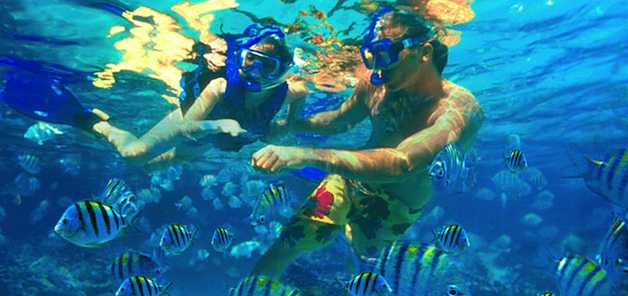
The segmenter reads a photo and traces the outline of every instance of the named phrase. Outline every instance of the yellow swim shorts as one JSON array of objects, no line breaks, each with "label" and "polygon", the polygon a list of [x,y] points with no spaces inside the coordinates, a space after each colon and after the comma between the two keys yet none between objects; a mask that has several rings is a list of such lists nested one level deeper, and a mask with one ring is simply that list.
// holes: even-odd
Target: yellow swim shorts
[{"label": "yellow swim shorts", "polygon": [[351,181],[339,175],[329,175],[324,179],[290,220],[285,227],[280,237],[280,241],[290,247],[304,251],[313,250],[327,245],[335,239],[339,231],[344,228],[348,239],[351,243],[354,252],[359,255],[374,255],[382,248],[387,246],[392,242],[401,238],[409,227],[419,219],[423,209],[412,210],[404,203],[398,199],[390,196],[384,192],[371,192],[359,183]]}]

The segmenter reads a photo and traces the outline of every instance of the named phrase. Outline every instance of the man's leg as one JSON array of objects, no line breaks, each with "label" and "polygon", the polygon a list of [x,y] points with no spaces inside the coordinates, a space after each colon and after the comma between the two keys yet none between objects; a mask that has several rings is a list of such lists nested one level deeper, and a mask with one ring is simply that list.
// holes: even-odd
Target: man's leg
[{"label": "man's leg", "polygon": [[338,175],[329,175],[320,184],[285,226],[279,238],[273,245],[260,259],[251,271],[251,275],[264,275],[276,277],[280,276],[290,263],[304,252],[314,250],[328,245],[334,241],[340,231],[348,221],[346,216],[351,208],[351,202],[348,197],[346,180]]},{"label": "man's leg", "polygon": [[341,228],[341,225],[334,225],[308,220],[300,220],[292,223],[286,227],[277,241],[266,252],[258,261],[251,272],[251,275],[265,275],[273,277],[278,277],[282,274],[292,261],[299,257],[303,252],[310,251],[326,246],[333,242]]}]

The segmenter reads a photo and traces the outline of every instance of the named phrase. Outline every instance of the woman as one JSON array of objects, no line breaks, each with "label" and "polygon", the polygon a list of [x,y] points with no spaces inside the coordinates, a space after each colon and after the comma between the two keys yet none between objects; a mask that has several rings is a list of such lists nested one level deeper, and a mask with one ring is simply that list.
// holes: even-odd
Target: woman
[{"label": "woman", "polygon": [[[225,52],[219,52],[206,45],[198,44],[196,55],[200,68],[184,74],[181,83],[184,89],[181,95],[181,107],[172,112],[139,138],[127,131],[114,127],[107,121],[108,116],[101,111],[85,109],[63,86],[56,84],[54,79],[38,77],[18,72],[12,72],[7,77],[7,83],[1,99],[22,113],[40,120],[74,125],[88,132],[104,136],[117,150],[124,159],[135,165],[144,165],[149,169],[160,169],[195,158],[213,147],[228,151],[238,151],[242,146],[262,138],[276,123],[270,122],[283,105],[288,105],[286,118],[280,122],[290,125],[301,113],[307,92],[305,81],[295,79],[289,75],[294,68],[293,56],[280,29],[275,27],[261,27],[254,25],[248,27],[242,35],[223,35],[227,48]],[[218,57],[224,59],[224,66],[218,69],[213,61]],[[25,91],[19,90],[26,87],[32,89],[34,84],[37,90]]]}]

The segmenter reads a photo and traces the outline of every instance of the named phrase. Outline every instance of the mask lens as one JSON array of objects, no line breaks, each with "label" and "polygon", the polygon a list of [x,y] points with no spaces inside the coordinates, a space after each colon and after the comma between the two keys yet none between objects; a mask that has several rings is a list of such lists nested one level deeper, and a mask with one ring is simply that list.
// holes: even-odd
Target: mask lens
[{"label": "mask lens", "polygon": [[365,45],[362,49],[362,53],[363,59],[368,69],[379,69],[390,65],[398,60],[397,56],[398,52],[391,52],[391,45],[394,45],[389,38],[377,40]]},{"label": "mask lens", "polygon": [[246,49],[242,49],[240,56],[239,54],[240,61],[239,63],[242,70],[246,72],[251,70],[257,67],[262,73],[265,78],[270,79],[274,79],[278,78],[280,70],[280,61],[276,58],[264,53]]},{"label": "mask lens", "polygon": [[392,60],[389,50],[389,47],[385,44],[382,43],[374,45],[376,54],[378,55],[378,59],[381,64],[381,66],[387,66],[391,64]]},{"label": "mask lens", "polygon": [[374,65],[373,54],[370,50],[369,48],[362,48],[361,52],[362,54],[363,60],[367,68],[372,69]]}]

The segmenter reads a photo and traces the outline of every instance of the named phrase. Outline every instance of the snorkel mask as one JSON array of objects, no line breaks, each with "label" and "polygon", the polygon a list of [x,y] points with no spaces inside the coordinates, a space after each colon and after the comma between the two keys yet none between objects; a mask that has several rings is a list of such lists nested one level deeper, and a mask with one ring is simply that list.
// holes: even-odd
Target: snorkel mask
[{"label": "snorkel mask", "polygon": [[390,38],[377,39],[377,31],[381,30],[378,24],[382,16],[392,11],[390,8],[384,8],[376,15],[368,30],[368,33],[361,48],[361,54],[366,67],[373,70],[370,80],[372,84],[376,86],[385,83],[385,79],[379,75],[378,70],[390,66],[398,61],[400,52],[405,48],[417,45],[431,38],[430,32],[414,37],[408,38],[393,42]]},{"label": "snorkel mask", "polygon": [[245,89],[252,92],[257,92],[278,86],[286,75],[295,67],[293,61],[284,62],[279,58],[268,53],[251,49],[251,47],[257,44],[265,38],[270,37],[276,39],[280,45],[284,42],[284,34],[279,28],[267,26],[261,28],[256,25],[252,25],[246,29],[243,36],[237,40],[239,50],[236,55],[236,64],[244,75],[243,82]]}]

